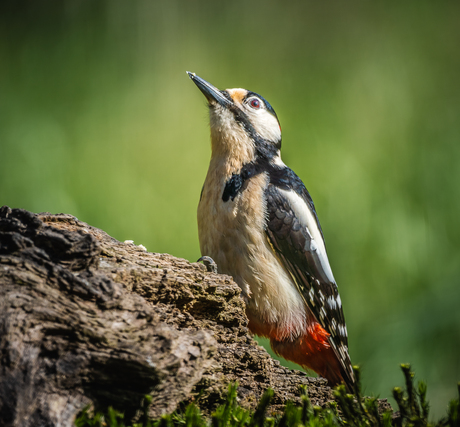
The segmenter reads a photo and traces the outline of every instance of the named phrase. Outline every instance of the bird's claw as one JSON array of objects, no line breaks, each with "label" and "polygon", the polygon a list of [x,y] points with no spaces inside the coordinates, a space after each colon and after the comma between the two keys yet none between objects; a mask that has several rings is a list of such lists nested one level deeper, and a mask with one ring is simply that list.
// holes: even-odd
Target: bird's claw
[{"label": "bird's claw", "polygon": [[203,263],[206,267],[208,272],[216,273],[218,272],[217,265],[213,259],[211,257],[207,256],[202,256],[196,261],[199,262],[203,262]]}]

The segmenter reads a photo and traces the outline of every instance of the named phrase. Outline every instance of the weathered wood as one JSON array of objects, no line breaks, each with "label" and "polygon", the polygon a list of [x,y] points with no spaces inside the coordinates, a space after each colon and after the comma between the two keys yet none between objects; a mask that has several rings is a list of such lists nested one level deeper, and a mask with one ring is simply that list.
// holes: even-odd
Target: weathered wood
[{"label": "weathered wood", "polygon": [[0,215],[0,337],[1,360],[0,395],[0,415],[3,425],[70,425],[75,413],[91,401],[101,405],[112,404],[118,407],[136,410],[145,394],[152,393],[155,397],[155,409],[157,413],[174,410],[179,402],[187,398],[192,388],[202,377],[204,370],[209,367],[216,346],[211,334],[205,331],[180,331],[160,321],[157,313],[147,301],[106,276],[98,267],[101,259],[102,245],[83,227],[66,231],[64,223],[79,223],[69,216],[63,216],[59,230],[47,225],[37,216],[25,211],[2,209]]},{"label": "weathered wood", "polygon": [[323,379],[309,378],[303,373],[286,369],[273,360],[248,332],[244,306],[238,286],[227,276],[208,273],[203,265],[161,254],[148,253],[141,247],[120,242],[69,215],[33,214],[27,211],[2,207],[0,215],[0,426],[71,426],[75,416],[87,403],[97,407],[109,405],[126,410],[129,417],[133,415],[146,394],[152,395],[151,416],[174,411],[180,405],[196,400],[205,411],[210,411],[225,398],[228,382],[238,381],[240,404],[252,408],[265,389],[270,386],[275,390],[274,411],[287,401],[299,399],[299,386],[307,383],[312,404],[323,405],[330,399],[330,390]]}]

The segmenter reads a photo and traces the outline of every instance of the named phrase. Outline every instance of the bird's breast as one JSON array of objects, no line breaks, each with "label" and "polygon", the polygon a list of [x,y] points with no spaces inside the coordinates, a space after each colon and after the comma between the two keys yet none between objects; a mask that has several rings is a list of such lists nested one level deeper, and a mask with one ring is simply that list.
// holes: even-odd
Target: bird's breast
[{"label": "bird's breast", "polygon": [[266,218],[266,204],[264,196],[264,191],[268,182],[268,178],[265,174],[261,174],[243,183],[238,183],[237,175],[233,173],[224,174],[210,168],[203,189],[198,209],[198,226],[201,252],[213,258],[217,264],[220,272],[232,275],[248,296],[252,292],[242,283],[252,272],[246,270],[246,264],[254,258],[254,249],[262,244],[262,238],[265,234]]},{"label": "bird's breast", "polygon": [[198,209],[198,227],[201,253],[213,258],[217,264],[219,272],[231,275],[237,284],[241,287],[249,311],[262,322],[275,325],[286,331],[286,335],[296,334],[305,327],[305,309],[303,300],[289,274],[282,265],[268,242],[265,231],[267,219],[267,213],[265,193],[269,180],[268,174],[261,173],[246,180],[233,197],[228,197],[229,183],[236,173],[221,167],[214,167],[211,163],[204,185]]}]

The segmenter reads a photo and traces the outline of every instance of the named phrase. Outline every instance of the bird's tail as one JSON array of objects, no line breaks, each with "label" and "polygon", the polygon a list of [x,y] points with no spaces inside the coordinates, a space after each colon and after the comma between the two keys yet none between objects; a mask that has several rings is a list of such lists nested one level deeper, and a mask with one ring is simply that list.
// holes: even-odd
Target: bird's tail
[{"label": "bird's tail", "polygon": [[284,358],[300,365],[304,368],[312,370],[321,376],[327,379],[331,387],[344,383],[349,391],[353,391],[354,378],[347,374],[330,344],[329,339],[329,335],[319,324],[315,322],[306,333],[294,340],[286,339],[281,341],[271,338],[270,343],[275,353]]}]

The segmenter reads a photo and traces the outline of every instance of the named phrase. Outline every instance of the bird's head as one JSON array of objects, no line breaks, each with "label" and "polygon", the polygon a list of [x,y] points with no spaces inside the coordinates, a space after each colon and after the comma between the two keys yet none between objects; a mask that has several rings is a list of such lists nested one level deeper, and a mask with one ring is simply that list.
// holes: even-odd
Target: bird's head
[{"label": "bird's head", "polygon": [[281,145],[281,128],[276,114],[271,105],[261,96],[256,93],[241,88],[220,90],[192,72],[186,72],[205,96],[209,105],[212,148],[213,156],[228,156],[239,159],[241,163],[253,162],[258,156],[270,161],[276,161],[279,157]]}]

